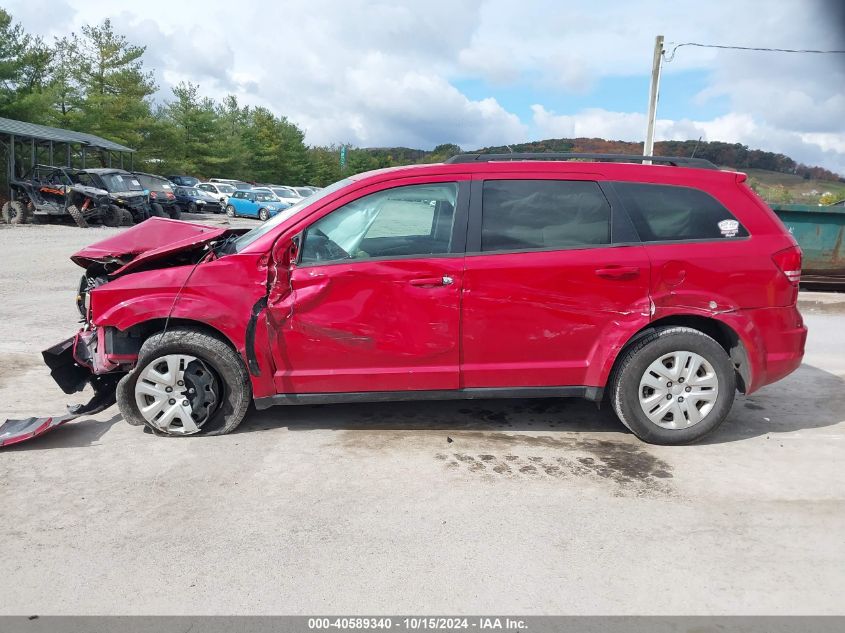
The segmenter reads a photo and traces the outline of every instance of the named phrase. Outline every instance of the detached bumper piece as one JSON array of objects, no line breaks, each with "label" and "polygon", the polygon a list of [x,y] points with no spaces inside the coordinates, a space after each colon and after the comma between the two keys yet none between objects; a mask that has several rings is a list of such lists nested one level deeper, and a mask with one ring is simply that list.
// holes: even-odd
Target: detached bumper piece
[{"label": "detached bumper piece", "polygon": [[92,374],[91,370],[77,363],[73,356],[77,337],[72,337],[42,352],[45,362],[51,370],[51,375],[64,392],[68,394],[80,391],[89,383],[94,389],[94,395],[87,403],[68,406],[67,413],[58,416],[42,417],[33,417],[15,420],[6,420],[0,427],[0,447],[16,444],[42,435],[55,428],[82,416],[96,414],[109,408],[116,403],[116,386],[122,375],[111,374],[98,376]]}]

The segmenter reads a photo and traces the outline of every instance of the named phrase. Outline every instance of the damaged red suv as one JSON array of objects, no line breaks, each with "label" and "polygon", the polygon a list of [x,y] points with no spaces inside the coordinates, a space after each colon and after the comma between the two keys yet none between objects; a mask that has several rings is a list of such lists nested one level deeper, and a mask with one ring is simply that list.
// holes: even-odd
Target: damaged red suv
[{"label": "damaged red suv", "polygon": [[125,420],[168,435],[224,434],[238,426],[252,401],[258,406],[424,399],[559,397],[608,398],[623,424],[645,441],[668,444],[692,442],[720,426],[731,408],[736,390],[748,394],[791,373],[801,362],[807,332],[796,306],[801,260],[799,247],[770,209],[746,186],[744,174],[719,170],[702,160],[659,157],[640,165],[644,158],[608,155],[460,155],[445,163],[387,169],[357,175],[332,185],[248,232],[154,218],[74,254],[73,261],[86,269],[77,298],[85,324],[74,337],[43,353],[56,381],[69,394],[91,384],[97,394],[84,411],[102,409],[116,399]]}]

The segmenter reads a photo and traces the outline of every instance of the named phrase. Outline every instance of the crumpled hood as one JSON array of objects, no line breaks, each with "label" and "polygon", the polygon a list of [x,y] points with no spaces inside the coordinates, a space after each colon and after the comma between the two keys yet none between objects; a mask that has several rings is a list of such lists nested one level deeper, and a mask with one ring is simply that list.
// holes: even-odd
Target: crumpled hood
[{"label": "crumpled hood", "polygon": [[177,252],[190,249],[217,239],[232,230],[225,227],[211,227],[200,224],[155,217],[147,220],[114,236],[87,246],[73,255],[70,260],[85,269],[94,263],[115,264],[119,267],[110,273],[113,276],[129,272],[144,262],[162,258]]}]

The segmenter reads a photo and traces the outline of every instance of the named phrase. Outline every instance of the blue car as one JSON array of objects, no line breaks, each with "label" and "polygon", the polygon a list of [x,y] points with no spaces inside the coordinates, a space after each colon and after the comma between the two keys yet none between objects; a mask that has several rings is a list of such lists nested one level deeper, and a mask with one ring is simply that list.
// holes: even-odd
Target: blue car
[{"label": "blue car", "polygon": [[263,221],[290,207],[292,205],[281,201],[271,193],[259,191],[238,190],[230,195],[226,209],[226,214],[230,217],[242,216],[255,217]]},{"label": "blue car", "polygon": [[180,210],[191,213],[220,213],[222,210],[219,200],[206,192],[192,187],[177,186],[174,191],[176,203]]}]

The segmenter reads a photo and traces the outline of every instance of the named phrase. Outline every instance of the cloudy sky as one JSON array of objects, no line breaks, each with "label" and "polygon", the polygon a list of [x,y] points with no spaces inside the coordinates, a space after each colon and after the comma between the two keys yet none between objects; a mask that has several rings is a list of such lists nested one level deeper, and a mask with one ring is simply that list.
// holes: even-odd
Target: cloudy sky
[{"label": "cloudy sky", "polygon": [[[425,148],[452,141],[466,149],[547,138],[583,136],[642,141],[654,36],[664,34],[668,49],[681,42],[791,48],[845,49],[845,2],[816,0],[723,1],[485,0],[279,0],[275,2],[192,1],[0,0],[29,31],[51,38],[107,17],[135,43],[147,45],[146,66],[154,71],[162,100],[179,81],[199,83],[204,94],[217,97],[234,92],[243,103],[264,105],[298,123],[306,132],[307,143],[350,143],[360,146],[407,146]],[[802,162],[822,165],[845,175],[845,56],[728,51],[683,47],[663,69],[656,140],[699,138],[743,143],[752,147],[783,152]]]}]

